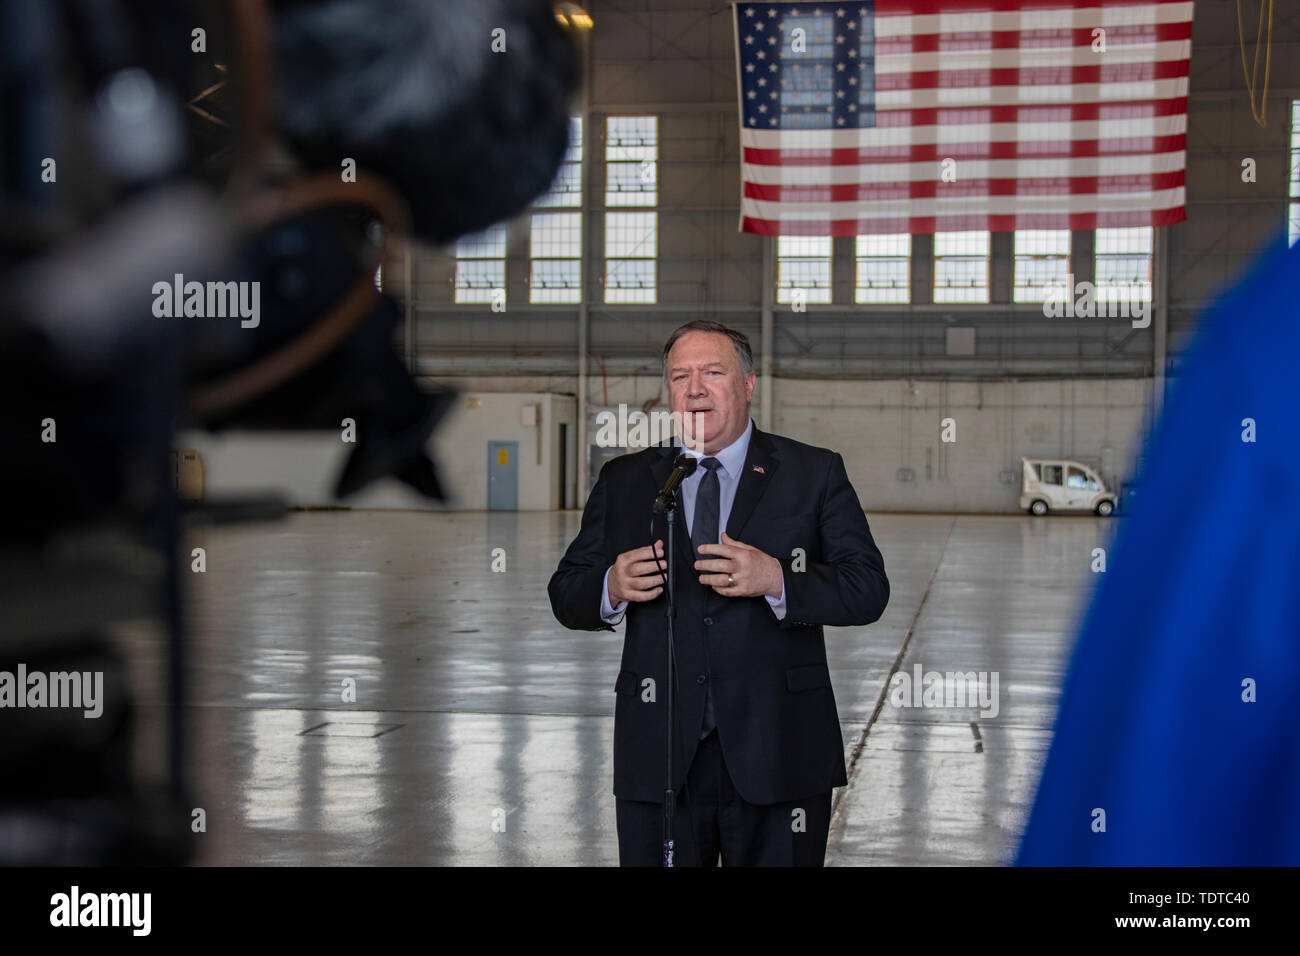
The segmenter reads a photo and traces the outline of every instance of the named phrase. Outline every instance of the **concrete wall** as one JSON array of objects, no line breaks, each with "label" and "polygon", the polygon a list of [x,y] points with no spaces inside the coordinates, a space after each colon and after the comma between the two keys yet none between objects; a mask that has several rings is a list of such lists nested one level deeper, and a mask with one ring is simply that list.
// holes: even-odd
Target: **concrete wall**
[{"label": "concrete wall", "polygon": [[[774,384],[773,432],[840,452],[866,511],[1008,512],[1017,508],[1020,456],[1067,457],[1090,463],[1115,486],[1131,478],[1146,426],[1152,379],[1075,379],[985,382],[898,379],[861,381],[777,379]],[[454,499],[446,507],[473,511],[486,508],[486,444],[493,439],[519,442],[519,503],[522,511],[582,506],[575,493],[577,467],[576,404],[573,396],[495,391],[513,378],[475,380],[435,435],[429,448]],[[333,499],[330,491],[351,449],[332,434],[232,432],[217,436],[192,432],[181,434],[178,447],[198,448],[203,461],[208,496],[277,489],[296,505],[407,508],[435,507],[397,482],[386,478],[344,502]],[[610,400],[591,409],[590,437],[597,440],[597,412],[626,403],[629,410],[641,409],[663,384],[658,377],[628,376],[609,382],[599,395]],[[537,464],[538,429],[520,426],[520,407],[537,402],[542,405],[542,462]],[[944,418],[954,419],[956,442],[939,440]],[[568,424],[564,466],[560,461],[560,424]],[[915,480],[901,481],[899,470],[910,469]],[[761,411],[756,403],[750,410],[757,422]]]},{"label": "concrete wall", "polygon": [[[817,380],[777,377],[773,386],[773,432],[840,452],[866,511],[927,511],[1008,512],[1017,509],[1020,456],[1073,458],[1092,465],[1116,489],[1133,476],[1148,427],[1152,378],[1038,379],[1015,381],[957,381],[937,379]],[[625,403],[629,412],[641,409],[657,396],[662,399],[655,409],[666,409],[659,376],[614,376],[595,388],[588,428],[593,443],[598,439],[597,414]],[[518,379],[507,376],[469,379],[479,393],[507,387]],[[941,422],[950,416],[955,421],[955,443],[940,441]],[[912,469],[916,481],[899,481],[899,469]],[[757,422],[762,411],[755,401],[750,412]],[[1012,472],[1010,483],[1003,483],[1003,472]]]},{"label": "concrete wall", "polygon": [[[428,449],[452,498],[446,506],[467,511],[487,508],[487,441],[492,440],[519,441],[519,510],[550,510],[564,505],[559,446],[560,424],[569,424],[570,441],[563,473],[568,476],[568,502],[573,503],[577,458],[575,438],[576,404],[572,397],[539,393],[464,393],[435,433]],[[177,437],[177,447],[198,449],[204,466],[207,496],[277,490],[295,506],[341,505],[381,508],[427,508],[436,506],[394,479],[383,479],[344,501],[333,499],[332,488],[354,445],[342,443],[339,434],[320,432],[268,433],[233,431],[214,436],[204,432],[186,432]],[[541,404],[541,428],[521,425],[521,408],[529,404]]]},{"label": "concrete wall", "polygon": [[[1112,486],[1130,477],[1143,432],[1152,379],[1068,380],[1015,382],[887,381],[862,382],[781,380],[776,383],[774,432],[839,451],[866,511],[1010,512],[1018,509],[1021,456],[1073,458],[1093,465]],[[941,441],[942,422],[951,417],[953,442]],[[909,469],[912,480],[901,480],[900,471]]]}]

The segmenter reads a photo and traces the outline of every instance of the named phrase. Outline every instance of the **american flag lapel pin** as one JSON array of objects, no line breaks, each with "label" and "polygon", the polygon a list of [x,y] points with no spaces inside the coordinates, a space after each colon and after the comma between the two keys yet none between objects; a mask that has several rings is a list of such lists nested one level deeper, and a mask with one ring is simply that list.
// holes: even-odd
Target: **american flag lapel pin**
[{"label": "american flag lapel pin", "polygon": [[751,469],[758,474],[765,475],[765,470],[762,466],[754,465]]}]

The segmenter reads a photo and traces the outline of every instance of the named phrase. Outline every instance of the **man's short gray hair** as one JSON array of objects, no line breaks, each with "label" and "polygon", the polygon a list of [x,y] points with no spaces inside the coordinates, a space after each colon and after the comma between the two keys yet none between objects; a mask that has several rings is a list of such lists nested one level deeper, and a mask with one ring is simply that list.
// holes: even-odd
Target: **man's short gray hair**
[{"label": "man's short gray hair", "polygon": [[663,348],[662,357],[664,379],[667,381],[667,363],[669,352],[678,339],[691,332],[707,332],[726,335],[732,342],[743,377],[747,376],[754,371],[752,351],[748,337],[744,333],[713,320],[701,319],[689,322],[679,327],[670,335]]}]

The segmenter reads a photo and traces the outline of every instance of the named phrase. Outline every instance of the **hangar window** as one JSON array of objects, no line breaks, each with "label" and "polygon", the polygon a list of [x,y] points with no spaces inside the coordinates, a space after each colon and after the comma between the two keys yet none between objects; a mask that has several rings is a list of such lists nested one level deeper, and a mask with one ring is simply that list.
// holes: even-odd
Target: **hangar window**
[{"label": "hangar window", "polygon": [[905,304],[910,302],[910,275],[911,235],[906,233],[896,234],[862,235],[856,236],[856,270],[855,303],[890,303]]},{"label": "hangar window", "polygon": [[493,301],[494,290],[505,290],[506,227],[503,223],[478,233],[458,239],[456,246],[456,265],[454,302],[459,303],[488,303]]},{"label": "hangar window", "polygon": [[1095,281],[1095,297],[1098,302],[1150,301],[1152,296],[1152,283],[1153,227],[1100,228],[1096,230]]},{"label": "hangar window", "polygon": [[[531,224],[529,292],[530,303],[579,303],[582,297],[581,265],[582,221],[581,212],[557,212],[533,213]],[[580,209],[582,204],[583,127],[581,117],[572,117],[570,123],[569,148],[550,190],[535,206],[547,210]]]},{"label": "hangar window", "polygon": [[1289,241],[1293,246],[1300,237],[1300,100],[1293,100],[1292,105],[1291,121],[1289,194],[1291,201],[1289,208]]},{"label": "hangar window", "polygon": [[989,303],[989,279],[990,233],[986,231],[962,231],[958,232],[936,232],[934,236],[934,303]]},{"label": "hangar window", "polygon": [[657,205],[658,128],[656,116],[609,116],[607,120],[606,138],[605,251],[605,303],[655,303],[657,299],[657,211],[632,212],[612,211],[611,207],[653,207]]},{"label": "hangar window", "polygon": [[580,302],[581,214],[575,212],[533,213],[530,240],[530,303]]},{"label": "hangar window", "polygon": [[1017,230],[1014,234],[1014,276],[1013,301],[1019,303],[1042,303],[1055,292],[1065,289],[1070,268],[1071,234],[1069,230]]},{"label": "hangar window", "polygon": [[777,284],[776,297],[778,303],[828,303],[832,302],[831,273],[832,237],[781,236],[777,238]]}]

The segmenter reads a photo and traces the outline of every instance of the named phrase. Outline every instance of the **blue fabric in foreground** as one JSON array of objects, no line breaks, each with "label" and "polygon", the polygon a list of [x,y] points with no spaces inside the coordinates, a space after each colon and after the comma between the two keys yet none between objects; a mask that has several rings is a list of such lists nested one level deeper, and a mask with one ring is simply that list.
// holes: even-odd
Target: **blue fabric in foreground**
[{"label": "blue fabric in foreground", "polygon": [[[1018,855],[1017,865],[1300,865],[1300,244],[1288,250],[1284,237],[1270,246],[1241,281],[1219,299],[1195,332],[1189,358],[1148,441],[1134,512],[1123,518],[1073,651],[1050,751]],[[1254,421],[1255,442],[1243,441],[1247,418]],[[1095,829],[1098,809],[1105,812],[1105,832]]]}]

